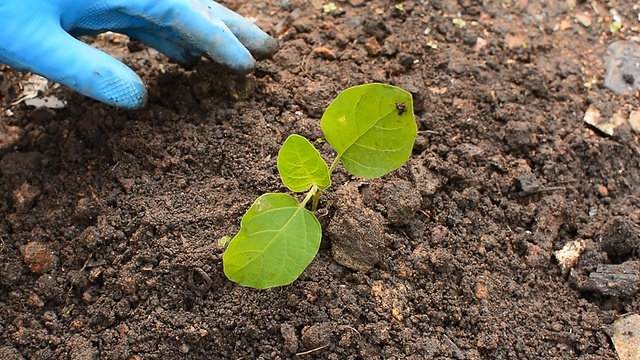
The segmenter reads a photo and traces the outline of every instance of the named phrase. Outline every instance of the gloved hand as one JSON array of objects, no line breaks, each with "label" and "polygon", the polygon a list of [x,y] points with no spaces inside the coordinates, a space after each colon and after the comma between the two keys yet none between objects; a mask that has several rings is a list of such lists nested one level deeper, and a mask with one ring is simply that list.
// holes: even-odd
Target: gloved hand
[{"label": "gloved hand", "polygon": [[0,62],[19,70],[31,71],[97,100],[120,107],[133,109],[145,105],[146,91],[140,78],[129,68],[114,58],[74,38],[74,36],[91,35],[107,31],[123,33],[156,49],[174,60],[184,64],[190,64],[205,56],[240,73],[251,72],[254,67],[254,59],[269,57],[277,50],[277,42],[245,18],[210,0],[0,0]]}]

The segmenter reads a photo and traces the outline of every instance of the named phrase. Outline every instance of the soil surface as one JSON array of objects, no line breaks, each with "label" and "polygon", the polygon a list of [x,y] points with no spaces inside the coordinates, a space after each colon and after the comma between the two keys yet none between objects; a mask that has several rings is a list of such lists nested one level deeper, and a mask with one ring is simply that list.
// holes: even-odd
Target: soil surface
[{"label": "soil surface", "polygon": [[[233,1],[224,4],[251,18],[280,41],[280,51],[248,77],[232,76],[206,62],[188,71],[140,45],[115,35],[90,40],[132,66],[149,85],[150,103],[139,111],[121,111],[53,85],[46,93],[67,101],[65,109],[50,109],[14,104],[28,75],[0,68],[0,359],[616,359],[610,338],[612,322],[620,315],[640,311],[638,279],[640,207],[639,139],[625,119],[640,106],[638,95],[616,95],[604,87],[606,46],[614,41],[640,36],[635,2],[443,0],[395,2],[352,0],[331,5],[317,0]],[[223,277],[219,238],[237,233],[242,215],[261,193],[283,191],[276,168],[277,149],[292,132],[314,140],[323,136],[318,121],[330,101],[348,86],[379,81],[400,86],[413,93],[419,133],[411,160],[404,167],[378,180],[353,179],[339,166],[320,213],[326,235],[320,253],[300,279],[289,286],[262,291],[240,287]],[[379,234],[368,247],[353,245],[349,254],[359,265],[358,272],[335,262],[331,234],[348,236],[340,223],[354,224],[365,217]],[[610,136],[582,122],[588,106],[597,104],[604,118],[620,113],[625,120]],[[613,25],[612,9],[621,15],[622,28]],[[319,145],[324,157],[333,158],[330,148]],[[569,244],[574,251],[563,252],[555,254]]]}]

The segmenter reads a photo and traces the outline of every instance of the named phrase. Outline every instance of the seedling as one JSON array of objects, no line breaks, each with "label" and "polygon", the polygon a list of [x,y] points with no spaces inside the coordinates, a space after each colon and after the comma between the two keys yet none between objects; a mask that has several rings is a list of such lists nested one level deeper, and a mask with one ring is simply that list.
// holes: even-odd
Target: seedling
[{"label": "seedling", "polygon": [[381,84],[369,84],[350,88],[341,93],[326,110],[321,120],[321,127],[327,142],[336,150],[337,156],[329,167],[314,146],[305,138],[295,134],[288,137],[278,153],[277,166],[284,185],[294,193],[307,192],[301,202],[292,196],[284,193],[268,193],[260,196],[242,218],[240,231],[231,240],[223,256],[224,273],[229,279],[241,285],[261,289],[290,284],[300,276],[317,254],[322,236],[321,226],[313,212],[317,210],[321,191],[330,187],[332,173],[341,161],[347,171],[353,175],[365,178],[378,178],[402,166],[410,156],[417,133],[411,94],[397,87]]}]

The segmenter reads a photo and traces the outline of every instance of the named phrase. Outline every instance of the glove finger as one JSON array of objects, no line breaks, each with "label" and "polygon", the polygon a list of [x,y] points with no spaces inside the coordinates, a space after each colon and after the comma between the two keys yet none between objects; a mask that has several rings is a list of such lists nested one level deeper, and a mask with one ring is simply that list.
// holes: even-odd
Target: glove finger
[{"label": "glove finger", "polygon": [[82,94],[111,105],[132,109],[145,105],[146,91],[142,80],[130,69],[122,63],[107,54],[77,40],[63,30],[57,21],[49,20],[32,21],[24,20],[20,31],[11,32],[12,38],[10,42],[4,41],[5,54],[13,54],[9,57],[5,56],[6,63],[19,69],[33,72],[70,88]]},{"label": "glove finger", "polygon": [[238,39],[252,54],[257,59],[263,59],[271,57],[278,49],[278,44],[276,40],[267,34],[246,18],[232,11],[217,3],[205,0],[210,7],[209,11],[216,14],[231,30]]},{"label": "glove finger", "polygon": [[130,37],[139,41],[140,41],[146,45],[155,49],[162,53],[171,59],[188,67],[194,65],[197,61],[201,59],[202,55],[193,53],[186,48],[178,44],[173,40],[159,36],[155,34],[150,34],[146,32],[133,30],[123,32]]},{"label": "glove finger", "polygon": [[[254,67],[254,60],[250,52],[222,20],[235,17],[231,11],[210,0],[168,0],[160,2],[156,0],[134,1],[124,9],[129,16],[146,19],[160,28],[174,32],[166,35],[171,37],[175,36],[194,53],[202,53],[216,62],[224,65],[240,73],[246,73],[252,71]],[[256,39],[249,41],[249,46],[261,54],[266,51],[256,50],[261,47],[273,47],[274,40],[260,30],[246,19],[246,27],[255,28],[252,32]],[[246,40],[249,35],[240,37]]]}]

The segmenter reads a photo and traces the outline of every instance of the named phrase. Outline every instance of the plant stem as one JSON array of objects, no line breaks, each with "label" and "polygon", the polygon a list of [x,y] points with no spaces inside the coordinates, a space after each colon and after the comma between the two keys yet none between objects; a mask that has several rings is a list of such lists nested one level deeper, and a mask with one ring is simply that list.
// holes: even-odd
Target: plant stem
[{"label": "plant stem", "polygon": [[316,191],[316,192],[313,196],[312,208],[311,211],[314,212],[317,210],[320,198],[320,191]]},{"label": "plant stem", "polygon": [[304,207],[309,200],[316,194],[318,193],[318,189],[317,185],[313,185],[309,191],[305,196],[304,200],[301,202],[301,206],[303,206]]},{"label": "plant stem", "polygon": [[338,155],[334,160],[331,165],[329,169],[329,175],[331,175],[337,166],[340,160],[341,156],[342,155]]}]

